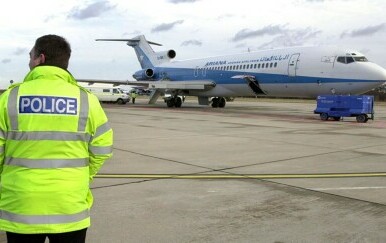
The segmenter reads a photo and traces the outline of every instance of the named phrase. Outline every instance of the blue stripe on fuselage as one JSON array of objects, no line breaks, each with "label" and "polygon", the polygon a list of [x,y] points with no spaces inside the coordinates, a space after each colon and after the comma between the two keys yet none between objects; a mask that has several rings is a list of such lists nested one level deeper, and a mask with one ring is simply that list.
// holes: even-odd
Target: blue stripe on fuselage
[{"label": "blue stripe on fuselage", "polygon": [[[212,70],[205,70],[206,74],[202,76],[202,69],[199,70],[199,74],[195,78],[194,73],[195,69],[183,68],[170,68],[158,67],[157,70],[160,73],[166,74],[167,79],[172,80],[180,81],[195,80],[213,80],[217,84],[245,84],[245,80],[241,78],[232,78],[233,76],[240,75],[247,75],[254,76],[260,84],[310,84],[322,82],[323,83],[360,83],[358,82],[379,83],[379,80],[346,79],[334,78],[317,77],[301,76],[289,77],[288,75],[267,73],[248,72],[236,71]],[[162,76],[165,78],[165,75]]]}]

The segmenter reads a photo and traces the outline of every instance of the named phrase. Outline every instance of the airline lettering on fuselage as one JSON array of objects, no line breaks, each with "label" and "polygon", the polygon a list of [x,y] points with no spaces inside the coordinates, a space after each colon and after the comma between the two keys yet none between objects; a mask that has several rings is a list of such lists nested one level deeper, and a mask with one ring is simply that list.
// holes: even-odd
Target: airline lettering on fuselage
[{"label": "airline lettering on fuselage", "polygon": [[77,115],[77,99],[73,98],[64,97],[48,96],[21,96],[19,100],[19,113],[29,113],[52,114]]},{"label": "airline lettering on fuselage", "polygon": [[290,54],[285,54],[287,55],[278,55],[266,56],[259,58],[251,60],[247,60],[235,61],[228,62],[224,60],[218,61],[211,61],[206,63],[205,66],[212,66],[225,65],[230,64],[228,65],[239,64],[256,63],[260,62],[279,61],[288,60],[290,56]]},{"label": "airline lettering on fuselage", "polygon": [[214,61],[212,62],[208,62],[204,65],[207,66],[223,65],[226,65],[227,63],[227,61]]}]

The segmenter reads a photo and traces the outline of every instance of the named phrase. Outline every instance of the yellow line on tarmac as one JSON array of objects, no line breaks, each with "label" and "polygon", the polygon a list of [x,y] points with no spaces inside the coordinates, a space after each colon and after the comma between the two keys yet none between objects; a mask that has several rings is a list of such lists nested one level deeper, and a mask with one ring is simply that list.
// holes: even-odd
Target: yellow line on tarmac
[{"label": "yellow line on tarmac", "polygon": [[98,174],[94,177],[99,178],[103,178],[142,179],[290,179],[313,178],[336,178],[369,177],[382,177],[386,176],[386,172],[380,172],[372,173],[334,173],[312,174],[245,174],[241,175],[233,174],[173,174]]}]

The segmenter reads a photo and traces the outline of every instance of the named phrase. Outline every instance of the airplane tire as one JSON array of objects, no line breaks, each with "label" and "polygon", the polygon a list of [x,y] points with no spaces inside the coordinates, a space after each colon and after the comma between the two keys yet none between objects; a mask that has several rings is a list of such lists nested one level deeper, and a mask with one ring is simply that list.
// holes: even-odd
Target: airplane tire
[{"label": "airplane tire", "polygon": [[172,107],[174,106],[174,99],[170,99],[166,101],[167,105],[167,107],[171,108]]},{"label": "airplane tire", "polygon": [[215,108],[219,107],[219,98],[215,97],[217,98],[213,98],[212,101],[212,107]]},{"label": "airplane tire", "polygon": [[176,104],[174,104],[176,108],[180,108],[182,105],[182,99],[179,97],[174,98],[175,101],[173,102]]},{"label": "airplane tire", "polygon": [[220,97],[222,98],[219,98],[219,102],[218,107],[223,108],[225,107],[226,103],[226,101],[224,97]]}]

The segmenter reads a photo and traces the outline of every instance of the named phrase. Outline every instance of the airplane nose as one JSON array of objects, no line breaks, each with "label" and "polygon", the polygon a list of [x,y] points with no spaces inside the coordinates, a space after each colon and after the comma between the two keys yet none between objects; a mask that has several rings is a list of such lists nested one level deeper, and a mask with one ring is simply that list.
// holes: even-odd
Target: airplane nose
[{"label": "airplane nose", "polygon": [[384,82],[386,82],[386,69],[382,68],[383,69],[381,75],[381,80]]},{"label": "airplane nose", "polygon": [[375,64],[376,65],[372,65],[371,71],[373,75],[372,74],[372,79],[375,80],[377,80],[380,85],[386,82],[386,69],[380,66]]}]

